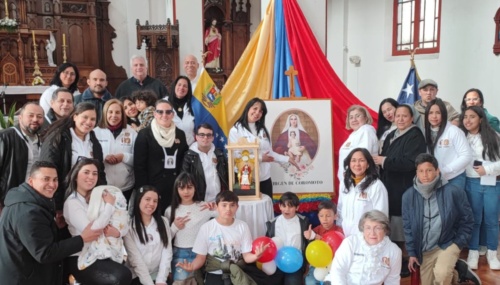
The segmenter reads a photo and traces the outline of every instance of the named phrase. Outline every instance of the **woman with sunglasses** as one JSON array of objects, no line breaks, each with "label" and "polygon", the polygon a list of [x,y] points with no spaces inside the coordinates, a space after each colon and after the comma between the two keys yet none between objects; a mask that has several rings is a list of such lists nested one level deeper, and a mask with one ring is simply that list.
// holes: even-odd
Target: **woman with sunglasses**
[{"label": "woman with sunglasses", "polygon": [[156,109],[151,125],[139,132],[134,147],[134,172],[136,181],[135,185],[137,189],[145,185],[150,185],[155,187],[159,192],[162,197],[158,207],[161,212],[164,212],[166,208],[171,202],[173,185],[177,175],[181,172],[184,155],[188,148],[184,132],[177,127],[173,121],[174,113],[172,103],[164,99],[156,101]]},{"label": "woman with sunglasses", "polygon": [[[40,152],[40,160],[48,161],[54,163],[57,167],[57,171],[59,182],[59,186],[54,196],[57,211],[61,211],[60,217],[62,217],[62,213],[64,193],[68,185],[65,183],[64,179],[72,167],[77,162],[79,157],[95,158],[98,162],[98,185],[106,185],[106,176],[104,170],[102,147],[93,130],[96,124],[96,112],[95,107],[92,103],[84,102],[77,105],[74,110],[69,116],[56,121],[48,129],[45,136],[42,139],[42,146]],[[64,222],[61,223],[60,227],[64,227]]]},{"label": "woman with sunglasses", "polygon": [[98,127],[94,131],[103,149],[103,154],[107,184],[120,188],[128,201],[130,198],[135,182],[133,167],[134,155],[133,150],[135,141],[138,133],[129,125],[127,125],[125,112],[121,103],[118,99],[110,99],[104,105],[101,120]]}]

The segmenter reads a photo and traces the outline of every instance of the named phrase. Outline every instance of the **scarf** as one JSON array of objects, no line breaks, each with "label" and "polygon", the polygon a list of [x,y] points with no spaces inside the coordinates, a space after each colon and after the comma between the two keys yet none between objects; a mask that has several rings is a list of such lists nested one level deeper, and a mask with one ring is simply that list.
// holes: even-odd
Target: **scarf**
[{"label": "scarf", "polygon": [[164,147],[169,148],[173,145],[175,138],[175,125],[172,121],[171,127],[167,128],[160,126],[154,118],[151,122],[151,127],[153,134],[154,137],[160,146]]},{"label": "scarf", "polygon": [[414,178],[414,186],[417,191],[426,199],[428,199],[431,197],[436,185],[441,180],[441,176],[439,173],[434,180],[427,184],[423,184],[419,181],[417,177]]},{"label": "scarf", "polygon": [[393,137],[390,140],[390,144],[391,144],[399,137],[403,135],[407,132],[414,127],[416,127],[415,125],[411,125],[411,126],[403,130],[396,129],[396,130]]}]

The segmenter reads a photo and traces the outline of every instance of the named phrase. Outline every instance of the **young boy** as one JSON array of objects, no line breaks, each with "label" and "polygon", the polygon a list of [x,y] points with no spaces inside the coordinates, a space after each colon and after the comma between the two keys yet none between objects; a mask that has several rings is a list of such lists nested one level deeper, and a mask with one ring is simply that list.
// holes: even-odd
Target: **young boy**
[{"label": "young boy", "polygon": [[137,90],[132,93],[132,99],[133,99],[137,109],[141,113],[137,116],[141,124],[136,130],[137,132],[140,130],[149,126],[154,117],[155,107],[157,96],[153,91],[149,90]]},{"label": "young boy", "polygon": [[[304,252],[308,242],[304,233],[310,229],[310,225],[307,218],[296,213],[300,204],[298,196],[291,192],[286,192],[280,197],[279,206],[282,214],[279,216],[266,223],[267,229],[266,236],[271,237],[278,237],[283,241],[285,246],[292,246],[297,248]],[[274,284],[298,285],[302,285],[304,280],[303,276],[306,267],[305,257],[304,260],[304,264],[298,271],[291,273],[285,273],[278,269],[276,271],[275,275],[282,275],[280,282]]]},{"label": "young boy", "polygon": [[[317,240],[321,240],[323,235],[329,232],[336,231],[343,233],[341,227],[337,226],[335,222],[338,216],[337,212],[337,208],[336,204],[329,200],[323,201],[318,205],[318,217],[321,224],[313,229],[309,228],[309,230],[304,232],[304,237],[308,240],[314,239]],[[305,285],[317,285],[322,284],[314,278],[314,267],[310,265],[308,273],[305,280]]]},{"label": "young boy", "polygon": [[238,197],[233,191],[223,191],[216,195],[216,205],[218,217],[209,221],[202,226],[199,231],[192,251],[198,255],[196,257],[191,264],[186,261],[177,263],[176,265],[187,271],[193,271],[199,269],[206,263],[205,270],[207,273],[205,277],[205,284],[218,285],[232,284],[236,285],[245,284],[256,285],[257,283],[248,275],[243,271],[242,267],[245,267],[245,263],[253,263],[260,258],[265,248],[263,247],[257,248],[255,253],[252,253],[252,239],[249,227],[245,222],[234,218],[238,207]]}]

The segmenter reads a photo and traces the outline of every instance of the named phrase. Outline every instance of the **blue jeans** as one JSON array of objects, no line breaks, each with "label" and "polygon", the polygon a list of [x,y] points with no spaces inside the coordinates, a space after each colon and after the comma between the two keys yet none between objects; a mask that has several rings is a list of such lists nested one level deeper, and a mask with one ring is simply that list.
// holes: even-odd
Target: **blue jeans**
[{"label": "blue jeans", "polygon": [[474,218],[474,225],[471,238],[469,242],[469,250],[478,250],[479,246],[480,227],[483,220],[486,231],[486,245],[489,250],[497,250],[498,244],[498,237],[499,229],[498,218],[500,190],[500,184],[498,181],[495,186],[490,186],[480,185],[480,178],[466,178],[466,191],[470,205],[471,206]]},{"label": "blue jeans", "polygon": [[179,267],[175,267],[178,262],[182,262],[185,260],[189,262],[191,262],[195,259],[196,255],[196,254],[192,252],[192,248],[180,248],[173,246],[173,250],[172,265],[171,265],[173,277],[174,282],[175,281],[180,281],[184,280],[189,277],[193,274],[192,272],[188,272]]},{"label": "blue jeans", "polygon": [[454,185],[458,187],[460,189],[465,189],[466,180],[466,176],[465,171],[463,173],[449,180],[448,179],[448,184]]}]

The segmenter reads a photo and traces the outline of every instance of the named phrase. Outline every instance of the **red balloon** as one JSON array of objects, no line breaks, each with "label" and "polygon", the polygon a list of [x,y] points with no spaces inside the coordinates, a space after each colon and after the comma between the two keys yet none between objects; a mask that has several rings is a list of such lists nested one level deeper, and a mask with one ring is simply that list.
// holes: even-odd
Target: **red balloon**
[{"label": "red balloon", "polygon": [[327,233],[326,233],[322,236],[322,240],[328,244],[331,248],[333,253],[335,254],[336,251],[342,242],[343,238],[344,240],[344,235],[341,233],[337,231],[332,231]]},{"label": "red balloon", "polygon": [[263,236],[258,238],[253,241],[252,246],[252,252],[255,253],[256,249],[261,246],[263,247],[267,245],[269,245],[267,247],[264,251],[262,255],[258,260],[258,262],[265,263],[270,261],[274,259],[277,253],[277,249],[275,244],[273,240],[271,238]]}]

